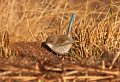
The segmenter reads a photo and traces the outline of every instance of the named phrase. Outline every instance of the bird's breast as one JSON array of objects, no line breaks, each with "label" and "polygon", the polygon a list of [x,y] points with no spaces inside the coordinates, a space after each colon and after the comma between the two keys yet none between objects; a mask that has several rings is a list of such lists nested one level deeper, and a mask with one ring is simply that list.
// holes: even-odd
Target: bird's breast
[{"label": "bird's breast", "polygon": [[55,52],[59,54],[63,54],[68,53],[68,52],[72,46],[72,44],[66,44],[68,45],[59,46],[55,47],[57,46],[53,46],[51,49]]}]

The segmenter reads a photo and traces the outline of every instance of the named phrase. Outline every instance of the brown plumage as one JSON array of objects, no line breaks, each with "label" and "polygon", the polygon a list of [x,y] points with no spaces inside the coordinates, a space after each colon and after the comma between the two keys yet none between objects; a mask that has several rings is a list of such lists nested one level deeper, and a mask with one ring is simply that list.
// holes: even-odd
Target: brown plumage
[{"label": "brown plumage", "polygon": [[70,36],[71,27],[72,29],[72,24],[75,18],[75,14],[72,14],[72,15],[69,25],[68,30],[66,34],[67,35],[54,35],[50,36],[47,38],[45,43],[47,43],[45,44],[51,48],[51,51],[52,49],[55,53],[62,54],[68,53],[68,52],[72,46],[73,42],[74,44],[74,39],[73,41],[71,34]]},{"label": "brown plumage", "polygon": [[73,39],[71,38],[73,37],[69,37],[66,35],[51,35],[53,36],[49,36],[46,40],[46,45],[47,45],[55,52],[59,54],[63,54],[68,53],[68,52],[72,46],[72,43],[74,43]]}]

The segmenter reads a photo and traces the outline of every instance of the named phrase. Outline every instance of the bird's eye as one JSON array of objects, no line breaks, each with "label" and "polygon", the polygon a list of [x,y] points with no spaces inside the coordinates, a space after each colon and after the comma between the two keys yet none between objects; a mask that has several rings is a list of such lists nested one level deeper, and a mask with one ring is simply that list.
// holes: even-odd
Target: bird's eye
[{"label": "bird's eye", "polygon": [[50,40],[49,43],[53,43],[53,40]]}]

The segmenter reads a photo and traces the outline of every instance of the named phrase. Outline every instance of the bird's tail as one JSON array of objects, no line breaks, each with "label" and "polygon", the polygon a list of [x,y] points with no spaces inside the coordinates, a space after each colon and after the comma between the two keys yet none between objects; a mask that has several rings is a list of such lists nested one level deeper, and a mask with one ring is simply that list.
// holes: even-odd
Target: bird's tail
[{"label": "bird's tail", "polygon": [[73,13],[71,17],[70,21],[67,32],[67,35],[70,36],[70,32],[72,27],[72,25],[75,20],[75,14]]}]

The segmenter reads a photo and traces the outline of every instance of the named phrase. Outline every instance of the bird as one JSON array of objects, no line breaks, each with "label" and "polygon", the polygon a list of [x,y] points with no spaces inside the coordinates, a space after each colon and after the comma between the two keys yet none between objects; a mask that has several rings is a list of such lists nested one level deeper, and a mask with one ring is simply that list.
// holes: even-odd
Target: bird
[{"label": "bird", "polygon": [[58,34],[54,35],[48,36],[45,42],[46,45],[53,51],[57,54],[64,54],[68,53],[71,48],[73,43],[74,43],[74,41],[71,35],[71,31],[72,25],[75,20],[75,14],[73,13],[71,17],[67,32],[66,34],[60,35],[56,35]]}]

